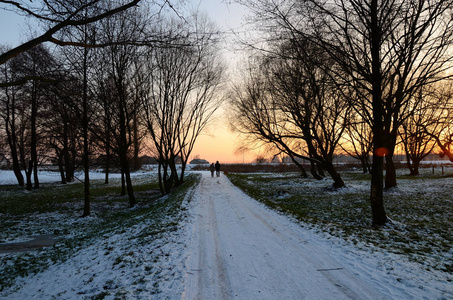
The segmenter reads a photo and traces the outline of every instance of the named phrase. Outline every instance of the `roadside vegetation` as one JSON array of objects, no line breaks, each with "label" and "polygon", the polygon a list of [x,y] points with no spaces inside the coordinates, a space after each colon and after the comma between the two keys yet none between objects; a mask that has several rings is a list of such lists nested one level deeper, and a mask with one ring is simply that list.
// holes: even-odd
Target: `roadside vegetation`
[{"label": "roadside vegetation", "polygon": [[230,180],[250,196],[267,205],[329,235],[340,237],[361,248],[366,248],[377,251],[384,250],[403,255],[424,265],[427,270],[433,269],[453,273],[453,232],[449,229],[453,228],[452,192],[453,188],[452,175],[432,174],[432,169],[422,169],[422,174],[416,177],[404,175],[408,170],[398,170],[398,186],[385,191],[385,202],[390,222],[382,227],[372,227],[370,222],[369,189],[370,175],[356,171],[342,172],[347,187],[336,189],[332,188],[330,180],[317,180],[310,178],[303,178],[297,173],[257,173],[253,174],[235,173],[227,174]]},{"label": "roadside vegetation", "polygon": [[[128,249],[134,245],[151,244],[156,240],[178,228],[178,223],[184,215],[185,208],[183,204],[185,197],[199,180],[198,175],[188,175],[184,184],[169,195],[163,197],[159,190],[157,175],[145,175],[133,177],[138,205],[129,209],[127,196],[120,196],[121,185],[119,179],[111,181],[108,186],[101,181],[92,180],[92,215],[82,219],[83,183],[63,184],[43,184],[40,189],[29,192],[15,186],[0,186],[0,244],[25,241],[33,236],[50,235],[56,239],[56,243],[52,246],[32,251],[13,253],[2,253],[0,264],[0,292],[9,287],[19,278],[41,272],[53,264],[61,263],[100,240],[105,240],[106,249],[99,249],[105,256],[115,253],[118,257],[112,267],[126,267],[121,262],[132,255]],[[109,238],[131,230],[134,231],[130,241],[119,250],[107,245]],[[162,253],[156,251],[151,254],[153,261],[158,261]],[[149,273],[160,271],[150,266],[145,270]]]}]

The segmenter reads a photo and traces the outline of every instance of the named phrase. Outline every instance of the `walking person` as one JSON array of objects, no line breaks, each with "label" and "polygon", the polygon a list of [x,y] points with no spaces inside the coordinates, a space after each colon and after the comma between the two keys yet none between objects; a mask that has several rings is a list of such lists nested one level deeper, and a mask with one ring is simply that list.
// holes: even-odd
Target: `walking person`
[{"label": "walking person", "polygon": [[218,177],[220,177],[220,164],[218,160],[215,165],[216,175]]},{"label": "walking person", "polygon": [[210,166],[211,176],[212,177],[214,177],[215,166],[213,162]]}]

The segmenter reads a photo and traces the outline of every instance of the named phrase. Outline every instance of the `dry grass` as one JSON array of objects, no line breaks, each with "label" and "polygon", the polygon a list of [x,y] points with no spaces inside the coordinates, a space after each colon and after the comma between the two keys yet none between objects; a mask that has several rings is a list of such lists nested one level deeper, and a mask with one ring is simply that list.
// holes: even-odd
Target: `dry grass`
[{"label": "dry grass", "polygon": [[320,181],[309,178],[301,178],[297,173],[239,174],[230,173],[228,176],[232,182],[252,197],[275,209],[290,215],[306,224],[326,233],[343,238],[347,241],[365,248],[371,245],[396,253],[404,255],[415,261],[422,263],[427,267],[453,273],[453,231],[448,229],[453,227],[452,195],[453,183],[446,173],[445,176],[433,175],[430,168],[423,170],[424,174],[416,177],[404,175],[407,170],[399,170],[398,187],[385,192],[384,200],[387,213],[392,221],[387,226],[377,229],[371,228],[371,213],[369,198],[370,175],[353,172],[341,172],[348,187],[340,189],[331,188],[331,180],[325,179]]}]

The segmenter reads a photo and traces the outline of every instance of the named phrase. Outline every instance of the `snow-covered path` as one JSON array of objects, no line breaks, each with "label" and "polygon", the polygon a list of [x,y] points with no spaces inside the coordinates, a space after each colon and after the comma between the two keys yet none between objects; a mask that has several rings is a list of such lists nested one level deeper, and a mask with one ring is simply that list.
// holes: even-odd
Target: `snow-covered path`
[{"label": "snow-covered path", "polygon": [[336,258],[329,250],[329,243],[319,238],[312,233],[250,198],[237,188],[224,176],[217,178],[212,178],[205,172],[195,196],[195,217],[192,241],[189,247],[190,255],[187,264],[185,299],[380,299],[387,298],[379,290],[383,287],[370,286],[370,281],[362,276],[363,272],[356,272]]},{"label": "snow-covered path", "polygon": [[[359,248],[342,239],[306,227],[250,198],[237,188],[225,177],[211,178],[209,172],[202,172],[201,182],[187,193],[176,210],[173,201],[168,202],[168,208],[159,218],[154,213],[147,213],[133,219],[132,226],[116,227],[85,244],[65,260],[54,262],[46,259],[47,266],[37,273],[31,272],[28,276],[15,278],[11,287],[4,289],[0,286],[0,299],[176,299],[260,299],[361,299],[453,299],[453,289],[451,273],[433,270],[419,263],[412,262],[403,256],[372,245],[362,244]],[[34,257],[34,251],[23,253],[1,254],[0,259],[8,264],[18,261],[21,268],[28,262],[47,255]],[[94,216],[85,220],[86,224],[97,224]],[[63,239],[54,246],[65,249],[66,245]],[[39,249],[59,254],[52,247]],[[52,217],[56,220],[62,216],[58,214]],[[73,220],[63,218],[60,222]]]}]

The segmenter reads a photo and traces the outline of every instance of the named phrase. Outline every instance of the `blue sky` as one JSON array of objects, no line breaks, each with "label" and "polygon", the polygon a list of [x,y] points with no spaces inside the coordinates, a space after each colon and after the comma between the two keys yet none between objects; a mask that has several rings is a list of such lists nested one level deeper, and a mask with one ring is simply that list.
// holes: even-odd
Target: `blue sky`
[{"label": "blue sky", "polygon": [[[224,30],[240,28],[245,9],[241,6],[235,3],[227,4],[226,5],[225,0],[191,0],[186,2],[188,7],[192,7],[196,8],[199,7],[200,11],[206,12],[211,19],[216,22],[219,27]],[[1,30],[0,39],[0,44],[5,45],[16,46],[20,41],[24,41],[24,33],[28,31],[28,27],[26,18],[19,16],[15,13],[1,9],[4,4],[0,6],[0,26]]]},{"label": "blue sky", "polygon": [[25,18],[19,16],[15,13],[7,11],[0,9],[0,26],[1,30],[0,37],[0,44],[3,45],[16,46],[19,42],[24,40],[22,32],[26,27],[26,23]]},{"label": "blue sky", "polygon": [[210,17],[215,22],[224,29],[236,29],[240,28],[245,11],[244,7],[234,3],[226,4],[224,0],[192,0],[192,3],[196,5],[198,2],[201,11],[205,11]]}]

